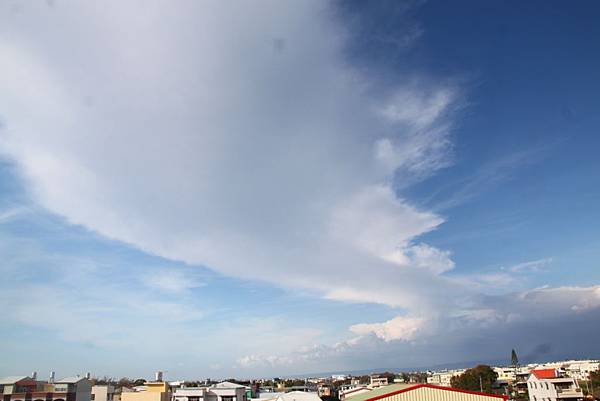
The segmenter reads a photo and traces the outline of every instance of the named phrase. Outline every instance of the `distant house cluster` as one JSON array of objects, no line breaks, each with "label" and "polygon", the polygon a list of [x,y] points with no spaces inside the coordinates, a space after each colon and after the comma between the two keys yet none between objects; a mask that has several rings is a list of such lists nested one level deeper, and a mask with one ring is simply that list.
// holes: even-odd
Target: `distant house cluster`
[{"label": "distant house cluster", "polygon": [[[553,362],[541,364],[532,364],[516,367],[494,367],[493,369],[497,375],[497,379],[495,385],[498,390],[507,389],[509,385],[516,389],[519,394],[529,394],[529,401],[575,401],[584,399],[584,394],[577,382],[589,380],[591,373],[600,370],[600,360],[570,360],[568,361]],[[463,374],[467,369],[457,369],[432,372],[428,372],[427,383],[444,387],[450,387],[452,378]]]},{"label": "distant house cluster", "polygon": [[336,401],[438,401],[506,401],[510,396],[531,401],[584,401],[584,393],[579,383],[588,380],[591,373],[600,371],[600,361],[596,360],[567,361],[519,366],[484,368],[495,371],[496,381],[486,388],[495,394],[488,394],[483,391],[468,391],[452,388],[453,379],[464,374],[466,370],[462,369],[422,372],[373,374],[364,376],[332,375],[327,377],[286,379],[259,379],[239,383],[231,381],[214,382],[207,378],[204,382],[164,381],[162,372],[157,372],[153,380],[138,379],[134,383],[126,379],[117,383],[109,380],[101,384],[89,375],[68,377],[57,380],[53,371],[47,380],[38,380],[36,372],[29,376],[11,376],[0,379],[0,401]]}]

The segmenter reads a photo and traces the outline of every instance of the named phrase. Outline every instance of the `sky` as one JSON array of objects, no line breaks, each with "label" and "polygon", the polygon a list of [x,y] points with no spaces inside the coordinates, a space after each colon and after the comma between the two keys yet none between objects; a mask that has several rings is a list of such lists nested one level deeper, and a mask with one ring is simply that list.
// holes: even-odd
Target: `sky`
[{"label": "sky", "polygon": [[29,1],[0,1],[0,354],[0,375],[56,371],[59,377],[88,372],[99,377],[149,377],[159,369],[170,379],[273,377],[314,372],[423,367],[481,361],[510,361],[510,349],[516,349],[523,363],[566,358],[600,358],[600,156],[600,44],[599,3],[591,1],[461,2],[185,1]]}]

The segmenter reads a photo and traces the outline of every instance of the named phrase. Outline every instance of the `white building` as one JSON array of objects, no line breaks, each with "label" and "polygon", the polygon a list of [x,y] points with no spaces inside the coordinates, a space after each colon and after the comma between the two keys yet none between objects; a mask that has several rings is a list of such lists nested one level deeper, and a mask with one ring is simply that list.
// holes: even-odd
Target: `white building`
[{"label": "white building", "polygon": [[230,382],[222,382],[209,387],[198,387],[176,388],[173,394],[173,401],[247,401],[246,386]]},{"label": "white building", "polygon": [[600,361],[596,360],[584,360],[580,361],[568,361],[563,365],[566,375],[573,378],[577,380],[589,380],[590,373],[598,371],[600,368]]},{"label": "white building", "polygon": [[447,370],[438,372],[434,372],[429,376],[427,378],[427,383],[429,384],[446,387],[451,387],[451,379],[456,376],[458,376],[464,373],[466,369],[456,369],[454,370]]},{"label": "white building", "polygon": [[570,401],[583,400],[583,394],[581,390],[574,379],[570,377],[561,377],[557,369],[551,368],[549,369],[540,369],[532,370],[527,383],[530,401]]},{"label": "white building", "polygon": [[315,393],[311,392],[297,391],[292,391],[281,395],[277,397],[276,401],[322,401],[320,397]]}]

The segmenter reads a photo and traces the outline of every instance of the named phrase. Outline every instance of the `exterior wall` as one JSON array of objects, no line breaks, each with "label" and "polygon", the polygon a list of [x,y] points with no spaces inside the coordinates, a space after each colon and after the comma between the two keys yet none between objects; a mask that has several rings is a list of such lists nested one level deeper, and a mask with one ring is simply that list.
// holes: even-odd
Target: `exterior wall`
[{"label": "exterior wall", "polygon": [[226,401],[230,400],[235,401],[247,401],[246,398],[245,387],[227,388],[218,388],[210,388],[210,392],[216,394],[218,398],[216,399],[219,401]]},{"label": "exterior wall", "polygon": [[540,380],[534,377],[528,381],[528,389],[529,397],[530,401],[557,401],[557,393],[555,388],[553,384],[546,381]]},{"label": "exterior wall", "polygon": [[148,391],[141,391],[139,392],[125,392],[121,394],[121,401],[170,401],[170,397],[168,393],[164,392]]},{"label": "exterior wall", "polygon": [[87,380],[82,380],[77,383],[76,383],[75,387],[76,401],[91,401],[91,382]]},{"label": "exterior wall", "polygon": [[569,364],[565,369],[568,376],[573,378],[577,380],[588,380],[591,372],[599,371],[600,367],[600,362],[596,361],[579,361]]},{"label": "exterior wall", "polygon": [[538,378],[532,374],[527,383],[530,401],[556,401],[566,399],[575,400],[583,398],[583,394],[576,384],[574,379],[570,378],[562,378],[560,382],[556,383],[551,379],[547,380]]},{"label": "exterior wall", "polygon": [[385,386],[383,385],[388,385],[388,378],[386,377],[371,377],[370,380],[370,385],[374,387]]},{"label": "exterior wall", "polygon": [[52,392],[32,392],[28,393],[20,393],[8,394],[3,396],[3,401],[76,401],[76,395],[74,392],[70,393]]},{"label": "exterior wall", "polygon": [[92,393],[91,401],[114,401],[114,394],[115,390],[113,386],[107,385],[94,385],[91,389],[91,395]]},{"label": "exterior wall", "polygon": [[452,389],[438,388],[420,385],[409,388],[388,396],[382,396],[367,400],[368,401],[376,400],[385,401],[497,401],[506,400],[506,397],[481,394],[472,392],[468,392]]},{"label": "exterior wall", "polygon": [[168,392],[169,388],[168,383],[164,382],[148,382],[146,383],[145,384],[147,393],[148,392]]}]

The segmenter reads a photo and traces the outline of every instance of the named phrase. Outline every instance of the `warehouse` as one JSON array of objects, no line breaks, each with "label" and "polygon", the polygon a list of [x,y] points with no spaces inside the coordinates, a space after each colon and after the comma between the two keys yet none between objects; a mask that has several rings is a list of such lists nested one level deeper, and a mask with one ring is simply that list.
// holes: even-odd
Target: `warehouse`
[{"label": "warehouse", "polygon": [[347,401],[501,401],[506,401],[509,397],[501,395],[487,394],[478,392],[461,390],[452,388],[437,386],[429,384],[418,384],[413,386],[399,385],[392,385],[379,388],[368,393],[360,394],[347,399]]}]

